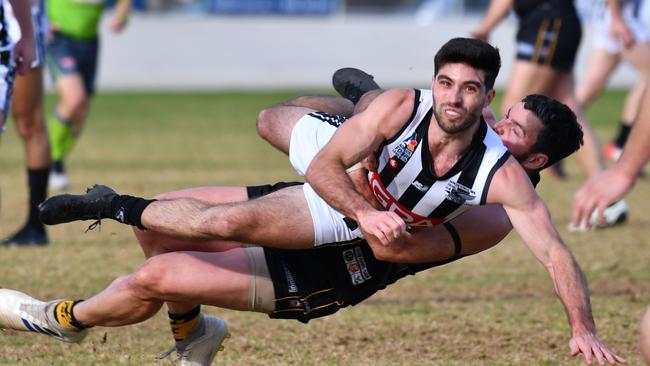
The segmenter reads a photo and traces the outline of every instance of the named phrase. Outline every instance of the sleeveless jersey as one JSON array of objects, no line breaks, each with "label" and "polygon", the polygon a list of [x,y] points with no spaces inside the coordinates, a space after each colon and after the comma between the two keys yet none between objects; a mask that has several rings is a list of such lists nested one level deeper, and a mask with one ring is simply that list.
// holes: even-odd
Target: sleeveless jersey
[{"label": "sleeveless jersey", "polygon": [[408,226],[433,226],[447,221],[474,206],[484,204],[492,177],[510,155],[498,136],[481,117],[480,126],[474,137],[468,150],[448,172],[438,178],[433,170],[433,162],[428,146],[428,130],[433,114],[433,102],[430,90],[416,90],[414,109],[409,122],[392,138],[381,145],[376,155],[379,164],[377,172],[369,172],[369,180],[373,193],[386,210],[394,211],[404,219]]},{"label": "sleeveless jersey", "polygon": [[97,38],[98,34],[98,27],[105,4],[105,0],[47,0],[47,18],[59,31],[69,37],[81,40],[91,40]]}]

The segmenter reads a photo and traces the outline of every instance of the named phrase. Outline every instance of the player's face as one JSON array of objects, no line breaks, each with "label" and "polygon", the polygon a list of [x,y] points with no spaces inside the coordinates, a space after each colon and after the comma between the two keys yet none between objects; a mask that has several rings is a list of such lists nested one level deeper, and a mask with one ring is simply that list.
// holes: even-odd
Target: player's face
[{"label": "player's face", "polygon": [[543,126],[541,120],[531,111],[524,108],[524,103],[520,102],[510,108],[504,118],[493,125],[493,128],[501,138],[504,144],[510,152],[517,160],[522,161],[528,156],[530,150],[537,140],[539,134]]},{"label": "player's face", "polygon": [[484,82],[485,78],[484,72],[462,63],[450,63],[441,67],[438,73],[433,79],[432,89],[434,105],[434,114],[440,129],[449,134],[456,134],[466,130],[478,123],[483,108],[489,104],[488,95]]}]

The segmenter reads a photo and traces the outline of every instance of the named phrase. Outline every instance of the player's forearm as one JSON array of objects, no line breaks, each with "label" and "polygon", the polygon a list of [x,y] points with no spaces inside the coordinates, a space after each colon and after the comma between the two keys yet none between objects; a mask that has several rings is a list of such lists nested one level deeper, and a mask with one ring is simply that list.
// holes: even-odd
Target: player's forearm
[{"label": "player's forearm", "polygon": [[638,117],[630,133],[629,138],[625,145],[621,159],[616,163],[614,167],[623,174],[635,180],[642,168],[650,159],[650,146],[647,141],[650,141],[650,93],[646,92],[642,101]]},{"label": "player's forearm", "polygon": [[120,0],[115,4],[114,16],[117,20],[118,19],[124,23],[128,22],[128,18],[132,7],[132,1],[130,0]]},{"label": "player's forearm", "polygon": [[375,211],[372,205],[361,195],[356,190],[353,183],[345,171],[345,167],[341,162],[328,159],[327,160],[317,156],[312,162],[305,175],[305,179],[320,196],[332,207],[344,215],[357,220],[359,215],[367,211]]},{"label": "player's forearm", "polygon": [[549,257],[548,261],[545,265],[553,282],[557,294],[564,306],[571,328],[573,336],[588,333],[595,333],[595,323],[593,319],[589,297],[589,293],[585,277],[571,253],[563,245],[558,243],[551,248],[548,253]]},{"label": "player's forearm", "polygon": [[513,5],[513,0],[492,0],[484,17],[479,26],[479,30],[483,32],[489,33],[509,12]]},{"label": "player's forearm", "polygon": [[29,1],[19,0],[9,0],[13,10],[14,16],[20,28],[21,32],[21,38],[26,39],[33,39],[33,29],[31,19],[31,10]]}]

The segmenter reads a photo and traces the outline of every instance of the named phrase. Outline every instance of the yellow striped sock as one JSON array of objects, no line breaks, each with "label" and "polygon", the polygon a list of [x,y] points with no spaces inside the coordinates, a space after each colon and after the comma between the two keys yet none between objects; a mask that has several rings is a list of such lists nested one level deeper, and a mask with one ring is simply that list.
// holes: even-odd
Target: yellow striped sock
[{"label": "yellow striped sock", "polygon": [[185,340],[189,333],[198,322],[200,318],[200,313],[197,312],[196,315],[189,319],[174,319],[170,317],[170,324],[171,328],[175,341],[179,342]]},{"label": "yellow striped sock", "polygon": [[54,311],[57,322],[63,326],[68,328],[77,329],[77,328],[73,323],[72,308],[75,302],[72,300],[66,300],[62,301],[56,305]]}]

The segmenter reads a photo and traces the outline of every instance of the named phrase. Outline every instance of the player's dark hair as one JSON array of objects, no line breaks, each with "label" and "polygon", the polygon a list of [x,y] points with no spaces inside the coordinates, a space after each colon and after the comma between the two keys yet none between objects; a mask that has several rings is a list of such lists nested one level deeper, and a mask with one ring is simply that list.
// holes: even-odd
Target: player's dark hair
[{"label": "player's dark hair", "polygon": [[435,56],[434,61],[434,75],[437,75],[439,71],[445,64],[452,63],[464,63],[485,73],[485,78],[484,82],[487,90],[493,89],[495,80],[498,74],[501,64],[500,56],[498,49],[481,40],[469,38],[453,38],[442,46]]},{"label": "player's dark hair", "polygon": [[532,94],[527,96],[522,100],[525,109],[532,111],[541,121],[543,126],[539,133],[537,140],[530,151],[534,153],[537,152],[546,154],[550,160],[540,170],[545,168],[568,156],[579,149],[583,142],[583,131],[577,120],[575,113],[566,105],[546,96],[537,94]]}]

